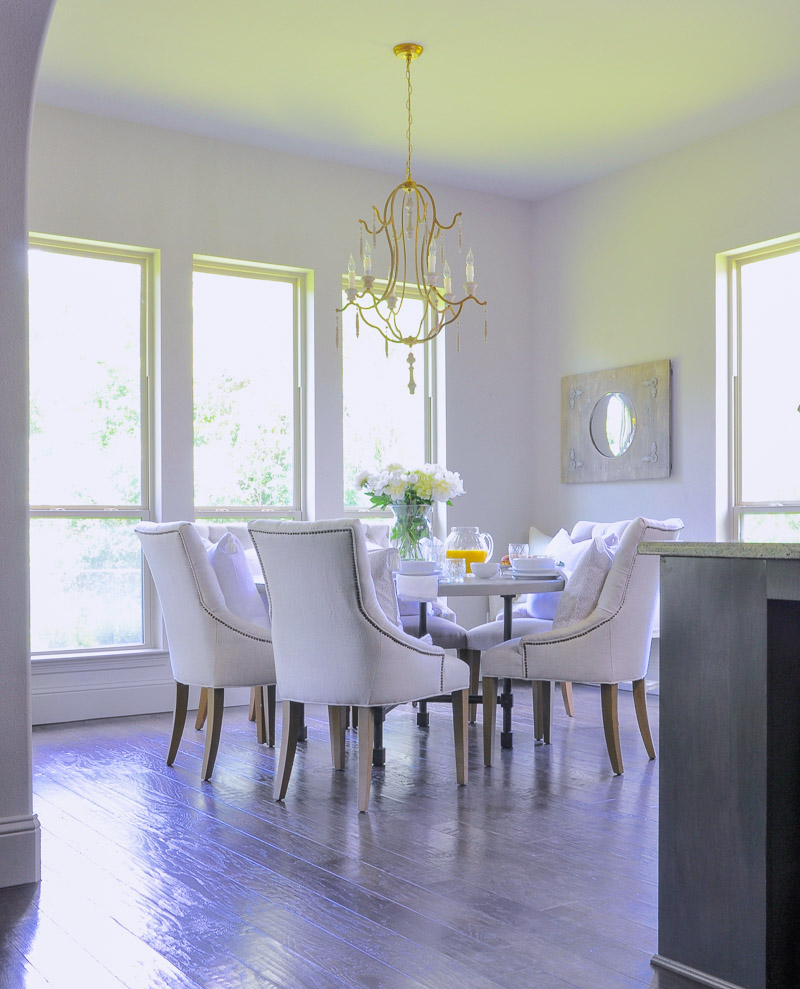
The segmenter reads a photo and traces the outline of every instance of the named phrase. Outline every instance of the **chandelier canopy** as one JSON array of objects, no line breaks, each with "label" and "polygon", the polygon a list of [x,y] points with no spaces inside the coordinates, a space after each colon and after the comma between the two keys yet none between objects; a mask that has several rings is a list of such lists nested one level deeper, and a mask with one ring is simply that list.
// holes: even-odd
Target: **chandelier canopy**
[{"label": "chandelier canopy", "polygon": [[[475,261],[471,248],[465,258],[463,296],[457,299],[453,291],[453,278],[445,249],[445,232],[457,228],[457,249],[462,254],[461,212],[456,213],[449,224],[439,222],[434,198],[429,189],[413,180],[411,169],[412,143],[411,62],[422,54],[423,47],[415,42],[394,45],[394,54],[406,62],[408,124],[406,133],[408,150],[405,179],[389,193],[382,212],[374,205],[370,222],[359,219],[361,275],[359,279],[353,254],[349,256],[345,305],[337,310],[336,340],[338,345],[340,327],[339,314],[354,307],[357,336],[361,319],[385,338],[387,357],[390,342],[409,346],[409,392],[415,392],[413,347],[433,339],[448,325],[459,320],[464,305],[469,301],[486,308],[487,303],[476,298]],[[388,245],[389,267],[387,280],[376,287],[372,253],[382,235]],[[419,321],[399,320],[405,297],[423,302]],[[484,339],[488,331],[484,314]]]}]

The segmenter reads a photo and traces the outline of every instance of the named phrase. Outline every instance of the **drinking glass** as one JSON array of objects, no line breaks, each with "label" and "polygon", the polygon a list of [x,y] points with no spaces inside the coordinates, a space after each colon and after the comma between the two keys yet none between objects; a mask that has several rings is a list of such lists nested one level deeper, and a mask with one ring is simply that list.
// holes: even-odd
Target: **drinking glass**
[{"label": "drinking glass", "polygon": [[444,574],[451,582],[463,582],[466,574],[466,560],[462,557],[456,557],[454,558],[446,558],[444,562]]},{"label": "drinking glass", "polygon": [[525,558],[529,557],[529,545],[526,543],[509,543],[508,550],[509,562],[513,564],[514,558]]}]

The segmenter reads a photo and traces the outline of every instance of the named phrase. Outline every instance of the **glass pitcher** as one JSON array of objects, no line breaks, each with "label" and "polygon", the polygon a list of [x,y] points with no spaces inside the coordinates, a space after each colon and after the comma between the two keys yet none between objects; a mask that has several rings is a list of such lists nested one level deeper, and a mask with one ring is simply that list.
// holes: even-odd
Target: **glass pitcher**
[{"label": "glass pitcher", "polygon": [[465,558],[467,573],[471,572],[471,564],[484,562],[490,559],[493,553],[493,540],[490,534],[480,532],[478,527],[468,526],[452,526],[445,543],[446,558]]}]

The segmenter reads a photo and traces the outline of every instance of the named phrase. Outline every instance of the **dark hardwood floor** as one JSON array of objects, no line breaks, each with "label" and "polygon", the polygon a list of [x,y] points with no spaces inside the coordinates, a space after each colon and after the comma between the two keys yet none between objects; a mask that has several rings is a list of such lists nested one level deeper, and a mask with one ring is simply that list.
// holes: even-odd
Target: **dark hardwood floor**
[{"label": "dark hardwood floor", "polygon": [[[575,687],[576,719],[566,719],[558,697],[552,746],[533,746],[529,688],[515,694],[513,751],[499,751],[491,771],[482,766],[481,725],[470,727],[469,785],[456,787],[450,708],[432,704],[430,729],[419,729],[410,705],[390,712],[385,725],[386,768],[374,769],[370,813],[356,814],[356,739],[349,731],[346,772],[332,770],[325,709],[308,708],[309,741],[300,744],[285,804],[272,802],[272,782],[278,751],[258,746],[244,707],[227,710],[213,780],[201,785],[202,735],[188,726],[174,768],[164,764],[171,717],[155,715],[41,727],[34,730],[34,805],[42,826],[42,884],[0,890],[0,986],[4,989],[260,987],[404,987],[488,989],[684,989],[688,984],[649,965],[656,948],[657,762],[648,761],[636,728],[631,694],[619,696],[625,776],[612,777],[601,728],[599,690]],[[657,698],[648,701],[655,736]]]}]

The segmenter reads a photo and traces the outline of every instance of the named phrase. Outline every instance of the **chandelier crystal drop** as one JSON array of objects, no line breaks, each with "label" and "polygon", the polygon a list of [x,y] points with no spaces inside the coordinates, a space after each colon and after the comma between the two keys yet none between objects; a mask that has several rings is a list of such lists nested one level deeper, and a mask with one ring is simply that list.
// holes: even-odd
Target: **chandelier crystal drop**
[{"label": "chandelier crystal drop", "polygon": [[[415,392],[413,347],[433,339],[449,324],[459,319],[464,305],[469,301],[485,308],[487,303],[476,298],[475,261],[471,247],[464,261],[464,295],[457,299],[453,291],[453,274],[447,257],[444,233],[457,227],[457,251],[462,254],[461,212],[456,213],[448,225],[439,221],[434,199],[429,189],[413,180],[411,169],[412,91],[410,65],[424,50],[416,42],[394,45],[394,54],[406,62],[408,124],[406,133],[408,149],[405,179],[389,193],[382,212],[373,205],[371,221],[359,220],[359,256],[362,272],[359,277],[355,257],[351,252],[347,266],[346,304],[337,309],[337,348],[339,336],[339,314],[355,307],[357,335],[360,321],[378,331],[385,338],[387,357],[390,342],[409,346],[409,392]],[[373,252],[384,239],[389,251],[388,277],[377,286],[373,268]],[[399,316],[406,298],[422,301],[422,314],[415,328]],[[484,340],[487,334],[487,323],[484,315]]]}]

